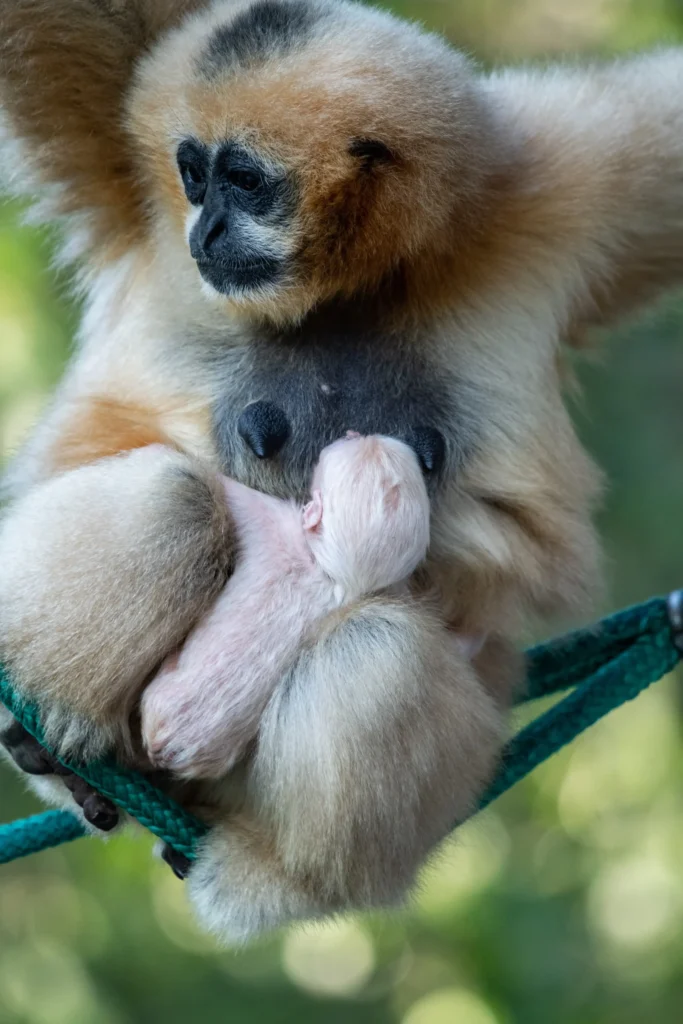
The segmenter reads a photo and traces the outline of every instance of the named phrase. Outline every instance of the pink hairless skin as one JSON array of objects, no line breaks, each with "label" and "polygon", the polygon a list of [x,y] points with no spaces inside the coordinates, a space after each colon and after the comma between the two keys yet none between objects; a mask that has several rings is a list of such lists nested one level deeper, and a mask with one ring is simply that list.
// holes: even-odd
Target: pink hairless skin
[{"label": "pink hairless skin", "polygon": [[312,480],[312,499],[303,509],[294,503],[270,497],[226,478],[223,484],[241,545],[237,568],[208,616],[191,632],[180,652],[168,658],[142,696],[142,735],[151,763],[184,778],[220,779],[240,760],[258,731],[260,718],[276,686],[323,618],[334,610],[381,589],[402,586],[425,556],[429,542],[429,501],[419,464],[413,451],[400,441],[379,436],[363,437],[353,432],[323,450]]}]

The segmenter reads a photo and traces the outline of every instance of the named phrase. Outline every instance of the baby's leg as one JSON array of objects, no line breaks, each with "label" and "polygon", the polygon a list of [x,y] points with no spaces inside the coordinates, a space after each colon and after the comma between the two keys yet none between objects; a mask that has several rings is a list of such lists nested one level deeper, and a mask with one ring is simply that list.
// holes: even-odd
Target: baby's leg
[{"label": "baby's leg", "polygon": [[[223,778],[244,755],[257,733],[261,714],[272,692],[272,679],[257,676],[243,658],[221,670],[222,657],[202,675],[198,664],[185,671],[176,665],[176,656],[172,656],[169,664],[164,666],[144,691],[141,703],[141,721],[142,739],[147,757],[154,768],[171,772],[178,778],[212,780]],[[244,668],[244,673],[232,672],[240,667]]]},{"label": "baby's leg", "polygon": [[302,588],[250,567],[250,558],[242,553],[236,571],[208,615],[189,636],[178,655],[171,656],[145,690],[141,702],[142,738],[151,764],[182,778],[211,780],[223,778],[244,755],[257,733],[264,710],[284,672],[297,656],[303,631],[312,614],[302,595]]},{"label": "baby's leg", "polygon": [[211,832],[189,879],[191,897],[204,924],[229,941],[243,940],[293,919],[313,917],[350,907],[393,905],[403,899],[427,853],[472,810],[492,774],[502,745],[502,713],[480,683],[451,636],[424,606],[396,601],[368,601],[326,621],[316,644],[306,651],[278,688],[265,713],[248,779],[246,803],[239,817],[228,818]]}]

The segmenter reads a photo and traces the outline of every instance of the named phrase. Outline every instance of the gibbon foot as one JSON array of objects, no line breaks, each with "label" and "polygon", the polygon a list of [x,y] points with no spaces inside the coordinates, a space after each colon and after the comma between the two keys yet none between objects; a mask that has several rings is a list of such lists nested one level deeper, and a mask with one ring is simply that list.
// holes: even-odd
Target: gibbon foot
[{"label": "gibbon foot", "polygon": [[168,865],[179,880],[184,881],[188,877],[192,863],[185,855],[175,850],[169,844],[165,843],[162,848],[161,853],[161,859]]},{"label": "gibbon foot", "polygon": [[119,811],[113,802],[99,793],[83,779],[65,767],[28,732],[20,723],[15,721],[2,733],[2,741],[10,756],[21,770],[30,775],[54,775],[60,777],[82,811],[86,821],[98,830],[106,832],[110,831],[119,823]]}]

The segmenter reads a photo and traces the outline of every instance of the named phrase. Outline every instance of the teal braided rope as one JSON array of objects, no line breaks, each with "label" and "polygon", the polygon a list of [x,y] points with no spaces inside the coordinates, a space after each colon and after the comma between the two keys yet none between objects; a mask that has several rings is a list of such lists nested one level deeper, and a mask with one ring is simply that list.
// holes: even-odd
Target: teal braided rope
[{"label": "teal braided rope", "polygon": [[609,662],[617,658],[636,641],[645,636],[659,635],[665,647],[672,646],[671,627],[667,599],[655,598],[640,605],[623,610],[604,619],[596,625],[578,630],[527,651],[527,686],[520,702],[525,702],[566,690],[584,681]]},{"label": "teal braided rope", "polygon": [[[606,714],[635,697],[674,668],[683,655],[682,637],[674,635],[667,600],[656,599],[613,615],[596,626],[581,630],[528,651],[528,682],[522,701],[548,696],[576,686],[574,691],[520,732],[506,745],[499,773],[480,803],[481,810]],[[197,844],[207,831],[206,825],[184,810],[140,774],[122,770],[110,762],[85,765],[62,762],[175,849],[194,860]],[[82,822],[70,812],[50,811],[0,828],[0,864],[86,835]],[[21,702],[0,668],[0,700],[38,741],[44,744],[37,708]]]},{"label": "teal braided rope", "polygon": [[[100,793],[110,799],[154,834],[190,859],[196,859],[196,844],[208,831],[207,825],[188,812],[139,773],[119,768],[112,761],[102,761],[86,765],[69,761],[59,757],[60,763],[84,779]],[[33,705],[22,702],[11,686],[5,673],[0,670],[0,700],[32,736],[45,746],[38,708]]]},{"label": "teal braided rope", "polygon": [[479,809],[483,809],[550,757],[614,709],[634,699],[645,689],[673,670],[683,655],[670,620],[668,602],[664,599],[656,599],[614,615],[592,629],[581,630],[531,650],[529,654],[528,700],[556,693],[579,682],[581,676],[589,675],[571,694],[536,719],[509,742],[504,750],[501,769],[481,801]]},{"label": "teal braided rope", "polygon": [[38,814],[20,821],[0,826],[0,864],[5,864],[23,857],[82,837],[87,834],[85,827],[75,815],[67,811],[54,810]]}]

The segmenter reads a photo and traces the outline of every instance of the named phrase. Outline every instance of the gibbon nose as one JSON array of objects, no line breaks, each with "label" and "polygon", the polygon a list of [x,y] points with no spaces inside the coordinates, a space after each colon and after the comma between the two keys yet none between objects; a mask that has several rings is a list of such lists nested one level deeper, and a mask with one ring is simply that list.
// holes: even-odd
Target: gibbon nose
[{"label": "gibbon nose", "polygon": [[190,251],[193,258],[198,261],[219,257],[228,250],[229,228],[229,222],[224,210],[209,210],[205,208],[190,235]]},{"label": "gibbon nose", "polygon": [[226,216],[221,212],[215,212],[209,214],[204,222],[199,224],[199,244],[204,253],[208,255],[213,255],[220,251],[224,246],[227,240],[228,234],[228,226]]}]

